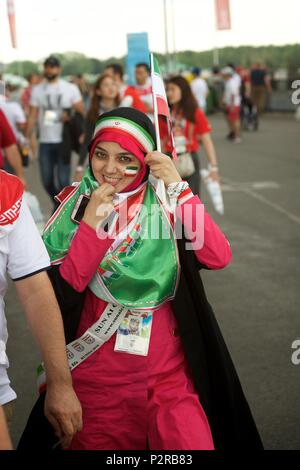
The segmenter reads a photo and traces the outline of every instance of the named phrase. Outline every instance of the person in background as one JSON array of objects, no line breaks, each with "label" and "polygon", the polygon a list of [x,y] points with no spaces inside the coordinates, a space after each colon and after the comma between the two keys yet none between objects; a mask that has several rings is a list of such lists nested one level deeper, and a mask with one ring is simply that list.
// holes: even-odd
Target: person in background
[{"label": "person in background", "polygon": [[127,107],[132,107],[142,112],[147,113],[147,109],[145,104],[140,98],[137,93],[134,87],[129,85],[126,85],[123,80],[123,67],[119,64],[109,64],[105,69],[104,73],[110,75],[114,79],[117,84],[120,98],[120,106]]},{"label": "person in background", "polygon": [[29,115],[30,107],[30,102],[32,91],[34,86],[39,84],[42,80],[42,76],[36,73],[33,73],[25,77],[28,83],[28,85],[24,90],[21,96],[21,104],[25,113],[26,117],[27,116]]},{"label": "person in background", "polygon": [[[27,76],[26,78],[28,82],[28,86],[24,90],[21,96],[21,104],[26,116],[26,120],[28,119],[30,108],[30,102],[31,98],[32,90],[34,86],[39,84],[42,80],[42,75],[34,73]],[[34,161],[37,157],[38,150],[37,129],[34,129],[31,135],[29,143],[31,151],[31,157]]]},{"label": "person in background", "polygon": [[214,66],[212,69],[212,73],[208,80],[209,80],[209,84],[212,90],[214,97],[213,102],[214,100],[214,105],[215,109],[219,110],[222,109],[222,102],[224,91],[224,81],[222,77],[220,72],[220,68],[218,66]]},{"label": "person in background", "polygon": [[77,74],[72,77],[71,82],[78,86],[79,89],[81,93],[83,100],[85,112],[88,110],[90,98],[90,93],[89,86],[87,82],[82,74]]},{"label": "person in background", "polygon": [[70,114],[72,109],[83,115],[84,111],[82,99],[80,92],[77,86],[60,79],[61,69],[59,60],[53,56],[49,56],[44,63],[44,81],[33,88],[30,103],[30,109],[26,134],[29,140],[38,119],[39,126],[39,159],[42,182],[45,189],[53,202],[53,198],[62,188],[70,183],[70,171],[71,167],[70,162],[71,152],[64,152],[63,138],[64,122],[70,121]]},{"label": "person in background", "polygon": [[118,107],[120,103],[119,90],[115,80],[108,74],[104,74],[99,76],[94,85],[93,91],[90,103],[89,109],[88,109],[84,124],[84,131],[83,142],[80,149],[80,153],[75,175],[74,178],[75,181],[80,181],[83,175],[85,163],[88,151],[88,146],[91,140],[93,134],[96,121],[99,115],[110,110]]},{"label": "person in background", "polygon": [[232,67],[228,66],[223,68],[221,72],[225,83],[225,87],[223,99],[223,105],[225,109],[227,122],[228,123],[229,131],[227,138],[235,143],[241,143],[241,126],[240,117],[241,103],[240,84],[240,80],[236,80],[235,73]]},{"label": "person in background", "polygon": [[[186,179],[190,186],[194,194],[200,194],[200,155],[199,157],[200,142],[203,144],[209,164],[210,172],[210,176],[214,181],[219,181],[218,167],[217,158],[213,142],[211,138],[211,126],[203,111],[199,108],[190,86],[186,79],[181,76],[175,76],[167,81],[166,86],[166,90],[172,118],[175,144],[180,159],[180,153],[190,152],[192,156],[195,167],[195,171],[191,176]],[[162,126],[162,130],[161,137],[163,142],[167,134],[166,126]],[[164,151],[171,152],[167,143]]]},{"label": "person in background", "polygon": [[253,104],[257,107],[258,113],[261,114],[264,112],[266,103],[266,97],[267,93],[272,94],[272,89],[269,75],[265,66],[261,61],[257,61],[252,68],[250,75],[251,85],[251,96]]},{"label": "person in background", "polygon": [[202,78],[201,77],[201,70],[199,67],[195,67],[192,69],[193,79],[191,83],[191,88],[194,95],[197,101],[199,109],[200,108],[204,112],[206,112],[206,101],[209,91],[209,89],[206,81]]},{"label": "person in background", "polygon": [[139,97],[144,103],[146,107],[149,118],[153,121],[154,118],[153,113],[153,105],[152,86],[150,74],[150,69],[148,63],[138,63],[135,68],[135,76],[136,82],[135,89]]},{"label": "person in background", "polygon": [[19,177],[25,185],[25,180],[21,156],[18,149],[16,139],[11,127],[8,122],[4,114],[0,108],[0,171],[4,166],[4,157],[10,166],[15,175]]},{"label": "person in background", "polygon": [[18,144],[21,148],[25,142],[25,137],[24,135],[26,127],[26,117],[24,112],[21,106],[18,102],[14,101],[8,101],[10,91],[6,91],[5,95],[0,94],[0,108],[5,115],[13,131]]}]

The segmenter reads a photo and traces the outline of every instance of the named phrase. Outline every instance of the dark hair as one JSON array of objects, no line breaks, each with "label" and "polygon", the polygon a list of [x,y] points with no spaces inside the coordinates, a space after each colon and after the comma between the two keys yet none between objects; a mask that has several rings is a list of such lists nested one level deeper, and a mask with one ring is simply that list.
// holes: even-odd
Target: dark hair
[{"label": "dark hair", "polygon": [[123,74],[124,74],[122,65],[115,63],[111,64],[108,64],[105,68],[106,71],[109,68],[111,68],[115,74],[120,76],[120,78],[123,78]]},{"label": "dark hair", "polygon": [[[99,76],[95,83],[93,88],[93,92],[88,112],[87,113],[87,118],[91,123],[95,123],[99,114],[99,108],[101,100],[101,96],[97,95],[96,91],[100,88],[102,83],[106,78],[110,78],[111,80],[111,76],[107,74],[104,74]],[[120,101],[119,97],[117,96],[115,101],[115,105],[116,107],[119,105]]]},{"label": "dark hair", "polygon": [[146,63],[140,63],[136,64],[135,68],[142,67],[144,67],[149,74],[150,74],[150,68],[148,64]]},{"label": "dark hair", "polygon": [[48,67],[60,67],[61,64],[60,63],[59,59],[56,57],[52,55],[45,59],[43,66],[44,64],[44,67],[50,66]]},{"label": "dark hair", "polygon": [[[182,96],[180,102],[176,104],[178,111],[182,113],[183,115],[188,121],[195,122],[195,113],[198,107],[197,102],[193,94],[190,86],[187,80],[183,77],[178,75],[167,80],[167,84],[174,84],[180,88]],[[170,106],[172,110],[172,105],[170,105]]]}]

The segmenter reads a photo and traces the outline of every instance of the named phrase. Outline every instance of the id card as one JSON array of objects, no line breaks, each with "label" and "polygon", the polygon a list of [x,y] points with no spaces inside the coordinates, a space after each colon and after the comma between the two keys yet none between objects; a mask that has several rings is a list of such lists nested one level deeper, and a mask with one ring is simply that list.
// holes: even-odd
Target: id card
[{"label": "id card", "polygon": [[136,313],[129,310],[126,314],[118,329],[116,337],[116,341],[114,350],[118,352],[123,352],[131,354],[146,356],[148,355],[151,331],[153,317],[152,312],[140,312]]},{"label": "id card", "polygon": [[174,138],[175,143],[175,147],[177,154],[181,154],[186,152],[186,146],[187,142],[186,141],[186,137],[183,135],[175,135]]},{"label": "id card", "polygon": [[59,121],[57,112],[52,110],[46,110],[44,114],[44,117],[43,122],[45,126],[52,126]]}]

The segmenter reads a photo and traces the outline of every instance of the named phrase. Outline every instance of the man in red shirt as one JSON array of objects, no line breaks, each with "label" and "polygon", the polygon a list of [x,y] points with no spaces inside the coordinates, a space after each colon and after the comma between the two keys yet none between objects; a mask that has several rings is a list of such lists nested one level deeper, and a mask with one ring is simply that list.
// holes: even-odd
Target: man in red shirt
[{"label": "man in red shirt", "polygon": [[119,64],[109,64],[105,69],[105,73],[112,76],[119,88],[119,93],[121,101],[119,106],[130,107],[137,109],[142,112],[147,113],[147,109],[145,105],[138,95],[134,87],[129,85],[126,85],[123,80],[123,67]]},{"label": "man in red shirt", "polygon": [[17,176],[25,183],[21,157],[18,150],[15,136],[3,112],[0,109],[0,170],[4,165],[4,156],[14,172],[16,176]]},{"label": "man in red shirt", "polygon": [[150,75],[150,69],[147,63],[138,63],[135,68],[135,75],[136,83],[135,90],[139,97],[144,103],[147,109],[148,116],[154,121],[153,109],[152,85]]}]

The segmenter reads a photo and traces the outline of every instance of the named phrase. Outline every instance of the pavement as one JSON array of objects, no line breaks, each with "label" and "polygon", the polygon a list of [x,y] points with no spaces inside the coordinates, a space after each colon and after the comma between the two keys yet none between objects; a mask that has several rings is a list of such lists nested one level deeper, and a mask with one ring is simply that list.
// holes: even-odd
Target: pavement
[{"label": "pavement", "polygon": [[[259,132],[244,132],[242,144],[233,144],[225,140],[226,126],[222,114],[210,116],[222,179],[225,213],[222,217],[215,213],[204,187],[201,196],[207,209],[228,237],[233,251],[232,264],[222,271],[201,271],[209,300],[212,305],[236,367],[266,449],[300,449],[300,435],[299,431],[300,413],[299,395],[300,385],[300,365],[294,365],[291,360],[293,340],[300,339],[299,291],[300,269],[299,259],[300,249],[300,209],[299,198],[300,164],[299,139],[300,124],[290,114],[275,114],[263,116]],[[13,441],[17,443],[31,408],[36,398],[35,369],[39,361],[39,354],[30,333],[11,282],[6,300],[8,323],[10,335],[8,346],[11,381],[18,395],[11,430]],[[27,172],[28,189],[37,195],[47,218],[50,214],[51,204],[41,186],[38,170],[38,162],[34,163]],[[202,166],[206,164],[205,154],[201,152]]]}]

